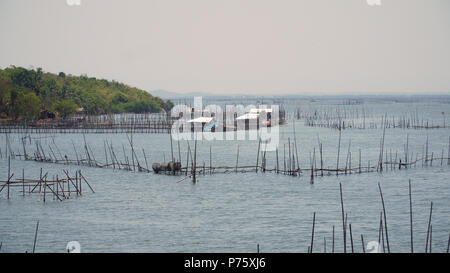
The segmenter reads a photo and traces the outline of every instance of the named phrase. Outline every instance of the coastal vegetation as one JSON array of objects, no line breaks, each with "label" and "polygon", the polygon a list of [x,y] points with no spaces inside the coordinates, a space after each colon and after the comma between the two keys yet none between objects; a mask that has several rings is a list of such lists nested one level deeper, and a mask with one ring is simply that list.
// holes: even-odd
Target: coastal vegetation
[{"label": "coastal vegetation", "polygon": [[170,110],[173,106],[172,101],[165,101],[143,90],[112,80],[98,79],[85,75],[75,76],[61,72],[57,74],[45,72],[40,68],[34,69],[28,69],[21,67],[12,66],[0,70],[0,118],[11,120],[23,120],[32,121],[51,117],[66,118],[72,114],[79,112],[92,115],[119,113],[155,113]]}]

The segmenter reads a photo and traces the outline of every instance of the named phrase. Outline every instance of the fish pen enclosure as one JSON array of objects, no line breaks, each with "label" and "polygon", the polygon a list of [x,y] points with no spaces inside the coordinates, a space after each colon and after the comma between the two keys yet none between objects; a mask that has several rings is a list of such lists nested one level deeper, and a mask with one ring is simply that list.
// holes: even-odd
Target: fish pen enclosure
[{"label": "fish pen enclosure", "polygon": [[[240,157],[240,148],[238,144],[232,164],[221,162],[215,163],[214,157],[222,157],[212,151],[213,146],[209,145],[209,153],[199,156],[198,149],[203,148],[206,143],[202,141],[174,141],[171,135],[165,138],[168,151],[167,159],[165,154],[155,162],[154,154],[150,154],[143,148],[136,148],[133,139],[134,134],[126,134],[128,143],[117,147],[111,141],[103,140],[102,147],[95,147],[87,141],[84,134],[81,143],[76,144],[73,140],[67,141],[72,151],[62,151],[53,138],[49,139],[43,138],[32,138],[30,134],[16,138],[22,142],[13,149],[7,134],[3,154],[0,149],[0,157],[10,157],[29,161],[122,170],[134,172],[141,172],[184,176],[181,181],[191,178],[195,183],[197,175],[210,175],[222,173],[264,172],[292,176],[307,177],[312,184],[315,178],[332,175],[345,175],[375,172],[379,173],[421,167],[450,165],[450,136],[439,151],[430,149],[431,145],[428,136],[420,143],[411,143],[409,133],[403,141],[403,149],[399,150],[385,147],[385,143],[387,123],[383,124],[384,128],[380,135],[377,156],[364,162],[365,152],[364,147],[352,148],[352,140],[348,139],[348,144],[343,144],[341,139],[343,130],[338,130],[337,145],[333,151],[325,150],[323,141],[317,136],[317,144],[308,148],[312,149],[306,153],[299,146],[296,132],[295,123],[292,123],[292,135],[287,136],[286,142],[280,143],[274,151],[267,151],[267,143],[259,140],[253,164],[243,163]],[[185,148],[182,155],[181,144],[185,144]],[[325,154],[336,155],[335,159]]]},{"label": "fish pen enclosure", "polygon": [[162,113],[130,114],[90,115],[78,115],[65,119],[51,119],[39,120],[35,122],[17,121],[11,121],[0,123],[0,133],[86,133],[170,133],[174,119],[170,117],[170,113]]},{"label": "fish pen enclosure", "polygon": [[367,106],[358,104],[343,104],[333,106],[327,105],[326,107],[320,106],[298,107],[293,108],[289,114],[289,119],[303,120],[305,126],[312,127],[318,127],[342,130],[343,129],[381,129],[385,128],[392,129],[398,128],[403,129],[441,129],[450,128],[445,117],[449,114],[444,112],[439,113],[433,117],[429,117],[426,113],[420,112],[418,109],[414,110],[407,109],[403,112],[388,115],[387,113],[381,115],[375,110]]},{"label": "fish pen enclosure", "polygon": [[63,170],[63,174],[60,178],[58,175],[50,177],[49,172],[43,173],[42,168],[40,170],[40,175],[38,179],[25,178],[25,171],[23,168],[21,174],[16,175],[10,171],[10,158],[8,158],[8,173],[7,180],[1,181],[0,179],[0,193],[4,192],[7,199],[10,199],[12,193],[15,192],[19,193],[23,196],[28,195],[38,195],[38,201],[46,202],[49,198],[60,201],[76,196],[83,196],[83,183],[93,194],[95,192],[80,170],[77,170],[74,175],[70,175],[67,170]]},{"label": "fish pen enclosure", "polygon": [[[430,120],[440,128],[414,128],[397,124],[405,109],[390,112],[366,104],[350,102],[344,105],[326,105],[319,107],[302,108],[297,119],[295,108],[286,106],[286,124],[268,128],[267,133],[278,132],[276,145],[272,146],[258,130],[225,132],[222,139],[209,139],[205,136],[218,136],[221,132],[190,132],[190,138],[180,138],[181,135],[167,133],[157,134],[124,130],[120,133],[101,131],[97,134],[83,131],[47,131],[6,133],[0,134],[0,168],[3,174],[0,180],[0,201],[9,206],[10,214],[3,217],[11,224],[18,213],[29,213],[30,203],[41,202],[30,211],[49,210],[47,214],[38,216],[41,224],[54,223],[54,219],[63,215],[59,225],[47,226],[53,234],[60,232],[61,226],[70,234],[72,225],[81,219],[92,222],[92,230],[86,231],[91,241],[122,228],[133,235],[120,241],[121,248],[129,241],[141,242],[163,234],[160,244],[152,240],[137,250],[142,251],[166,250],[189,251],[190,247],[178,248],[199,238],[189,238],[179,230],[198,230],[197,223],[201,222],[204,229],[199,235],[209,234],[216,239],[224,232],[214,229],[223,222],[231,223],[230,230],[239,231],[243,226],[260,234],[246,240],[247,233],[233,241],[228,241],[228,236],[211,248],[212,239],[199,246],[205,251],[225,251],[232,249],[249,252],[257,245],[262,251],[316,252],[370,252],[369,244],[378,243],[374,250],[381,252],[413,251],[418,252],[445,252],[449,241],[447,216],[450,162],[450,128],[444,126],[443,106],[437,109],[437,115],[424,116],[423,121]],[[3,239],[3,247],[21,250],[24,244],[18,244],[15,236]],[[330,126],[319,126],[305,123],[309,116],[313,121],[330,120]],[[91,251],[122,251],[95,243]],[[40,241],[41,250],[52,249],[53,240]],[[274,233],[269,227],[273,224],[287,228],[284,233]],[[130,121],[125,115],[116,122],[140,124],[138,120]],[[292,238],[301,238],[300,243],[292,242]],[[12,231],[15,223],[4,228]],[[233,223],[238,213],[241,220]],[[107,236],[98,241],[109,241]],[[234,136],[226,139],[226,133]],[[167,240],[173,245],[167,248]],[[99,118],[98,124],[105,122]]]}]

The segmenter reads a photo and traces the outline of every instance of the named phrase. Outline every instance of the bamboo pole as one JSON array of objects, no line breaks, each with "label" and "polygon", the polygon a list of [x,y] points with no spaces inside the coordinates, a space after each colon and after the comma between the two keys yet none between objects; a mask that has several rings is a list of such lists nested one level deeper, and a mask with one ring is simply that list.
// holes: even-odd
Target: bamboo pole
[{"label": "bamboo pole", "polygon": [[378,183],[380,194],[381,199],[382,203],[384,219],[385,230],[386,234],[386,240],[388,251],[388,253],[390,253],[390,249],[388,233],[387,222],[386,218],[386,213],[384,201],[383,197],[380,183]]},{"label": "bamboo pole", "polygon": [[147,159],[144,148],[142,148],[143,153],[146,166],[147,172],[149,172],[149,169]]},{"label": "bamboo pole", "polygon": [[24,168],[22,171],[22,191],[24,197],[25,195],[25,183],[24,172]]},{"label": "bamboo pole", "polygon": [[322,143],[319,144],[320,154],[320,161],[321,175],[323,178],[323,156]]},{"label": "bamboo pole", "polygon": [[36,227],[34,240],[32,253],[35,253],[36,244],[37,240],[38,229],[39,225],[39,221],[38,219]]},{"label": "bamboo pole", "polygon": [[239,145],[238,143],[237,149],[236,164],[235,172],[237,173],[239,158]]},{"label": "bamboo pole", "polygon": [[350,223],[349,225],[349,229],[350,237],[351,245],[352,253],[354,253],[353,237],[352,234],[352,227]]},{"label": "bamboo pole", "polygon": [[411,243],[411,253],[414,253],[413,240],[413,221],[412,202],[411,185],[411,181],[409,178],[409,192],[410,210],[410,231]]},{"label": "bamboo pole", "polygon": [[313,216],[313,220],[312,233],[311,237],[310,252],[311,254],[313,251],[314,239],[315,223],[315,217],[316,213],[314,211]]},{"label": "bamboo pole", "polygon": [[361,175],[361,149],[359,149],[359,172]]},{"label": "bamboo pole", "polygon": [[339,127],[339,134],[338,145],[337,160],[336,171],[336,175],[339,175],[339,164],[340,152],[341,136],[341,130]]},{"label": "bamboo pole", "polygon": [[192,171],[193,177],[192,175],[193,179],[193,183],[196,183],[196,170],[197,154],[197,135],[195,138],[194,146],[195,144],[194,149],[194,154],[193,169],[193,173]]},{"label": "bamboo pole", "polygon": [[173,147],[172,134],[168,134],[170,135],[170,139],[171,153],[172,162],[175,162],[173,150]]},{"label": "bamboo pole", "polygon": [[261,141],[261,139],[259,139],[258,146],[257,154],[256,167],[256,173],[258,172],[259,156]]},{"label": "bamboo pole", "polygon": [[96,193],[95,192],[85,177],[82,175],[81,170],[78,170],[79,176],[80,174],[80,179],[82,178],[84,181],[88,186],[92,192],[92,193]]},{"label": "bamboo pole", "polygon": [[430,225],[430,234],[429,249],[429,253],[432,253],[432,225]]},{"label": "bamboo pole", "polygon": [[279,161],[278,150],[278,146],[276,149],[276,163],[277,161],[276,166],[276,172],[278,175],[279,171]]},{"label": "bamboo pole", "polygon": [[297,165],[297,172],[301,171],[300,170],[298,155],[297,144],[296,136],[295,127],[295,121],[293,121],[294,136],[295,152],[296,159]]},{"label": "bamboo pole", "polygon": [[346,226],[344,216],[344,207],[343,198],[342,189],[342,185],[340,182],[340,193],[341,205],[342,219],[343,233],[344,249],[344,253],[346,253]]},{"label": "bamboo pole", "polygon": [[365,246],[364,241],[363,234],[361,234],[361,238],[362,248],[363,253],[365,253]]},{"label": "bamboo pole", "polygon": [[425,253],[428,253],[428,247],[430,234],[431,224],[432,214],[433,202],[431,202],[429,218],[428,224],[427,235],[426,242]]},{"label": "bamboo pole", "polygon": [[181,153],[180,146],[180,142],[178,139],[177,144],[178,148],[179,162],[181,165]]}]

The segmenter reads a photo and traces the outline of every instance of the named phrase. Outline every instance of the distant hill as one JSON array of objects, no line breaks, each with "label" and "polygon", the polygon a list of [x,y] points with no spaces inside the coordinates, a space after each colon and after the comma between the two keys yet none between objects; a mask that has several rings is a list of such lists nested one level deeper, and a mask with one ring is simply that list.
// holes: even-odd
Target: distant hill
[{"label": "distant hill", "polygon": [[201,92],[180,93],[173,92],[165,90],[159,89],[157,90],[152,90],[151,93],[156,96],[160,97],[164,99],[171,99],[188,98],[196,96],[202,96],[206,97],[207,96],[211,96],[211,94],[209,94]]},{"label": "distant hill", "polygon": [[47,73],[40,69],[28,69],[12,66],[5,69],[0,69],[0,117],[6,118],[34,120],[42,118],[42,112],[64,117],[76,112],[82,111],[88,114],[101,114],[133,112],[131,113],[159,112],[163,110],[169,110],[173,107],[173,103],[152,95],[146,91],[135,88],[122,83],[89,77],[85,75],[78,76],[66,75],[63,71],[58,74]]}]

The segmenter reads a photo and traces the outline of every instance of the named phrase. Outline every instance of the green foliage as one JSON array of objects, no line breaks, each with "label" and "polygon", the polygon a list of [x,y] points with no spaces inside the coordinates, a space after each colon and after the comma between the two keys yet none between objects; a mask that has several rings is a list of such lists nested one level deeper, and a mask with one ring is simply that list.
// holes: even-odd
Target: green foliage
[{"label": "green foliage", "polygon": [[19,91],[20,92],[14,93],[13,106],[10,110],[11,116],[15,119],[21,117],[26,120],[30,121],[37,120],[39,117],[41,106],[41,101],[39,97],[34,93],[30,93],[24,94],[23,92]]},{"label": "green foliage", "polygon": [[77,111],[78,106],[70,99],[66,99],[68,100],[64,100],[56,102],[53,107],[56,112],[62,117],[65,118],[72,114],[76,113]]},{"label": "green foliage", "polygon": [[[24,99],[26,96],[26,101],[32,101],[37,102],[36,97],[39,101],[39,107],[47,109],[55,109],[62,116],[66,116],[74,112],[71,110],[81,107],[89,114],[102,114],[131,112],[136,113],[168,111],[173,107],[173,103],[169,101],[166,102],[159,98],[153,96],[145,91],[125,85],[116,81],[110,81],[103,79],[98,79],[85,75],[77,76],[67,75],[63,72],[56,74],[47,73],[43,72],[41,68],[35,69],[28,69],[12,66],[5,69],[0,69],[0,114],[15,118],[24,117],[26,116],[35,118],[36,110],[28,114],[24,113],[16,103],[18,98],[21,103],[25,103]],[[28,94],[34,94],[35,98]]]},{"label": "green foliage", "polygon": [[163,106],[164,110],[168,112],[169,111],[174,107],[174,103],[172,101],[168,100],[167,99],[166,103],[163,104]]},{"label": "green foliage", "polygon": [[124,105],[124,108],[126,112],[140,113],[145,112],[160,112],[162,107],[155,102],[153,101],[132,101],[134,102],[129,102]]},{"label": "green foliage", "polygon": [[39,68],[35,71],[36,70],[28,70],[24,68],[18,67],[11,67],[10,70],[10,77],[13,83],[18,86],[23,87],[29,88],[36,92],[37,95],[39,95],[40,89],[40,85],[42,78],[43,72],[41,68]]}]

